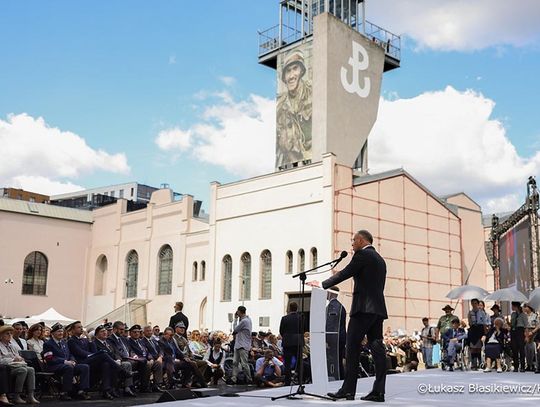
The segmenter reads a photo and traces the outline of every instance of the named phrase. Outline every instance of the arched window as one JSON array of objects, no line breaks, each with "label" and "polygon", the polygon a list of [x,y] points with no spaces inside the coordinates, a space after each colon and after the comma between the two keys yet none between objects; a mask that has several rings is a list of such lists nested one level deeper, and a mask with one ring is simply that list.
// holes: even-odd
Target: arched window
[{"label": "arched window", "polygon": [[260,299],[271,299],[272,271],[272,262],[271,251],[266,250],[261,253],[260,260],[260,277]]},{"label": "arched window", "polygon": [[22,294],[37,295],[46,295],[47,278],[48,270],[48,261],[46,257],[42,252],[34,251],[27,255],[24,261],[23,269]]},{"label": "arched window", "polygon": [[318,266],[318,253],[317,248],[313,247],[312,249],[311,247],[311,268],[314,268]]},{"label": "arched window", "polygon": [[298,252],[298,271],[301,272],[305,271],[305,253],[303,249],[300,249]]},{"label": "arched window", "polygon": [[138,271],[138,256],[137,251],[133,250],[128,253],[126,260],[126,265],[127,269],[126,276],[126,297],[131,298],[136,297],[137,293]]},{"label": "arched window", "polygon": [[222,261],[222,295],[221,297],[222,301],[231,301],[232,295],[232,259],[230,255],[225,255]]},{"label": "arched window", "polygon": [[286,252],[286,266],[285,271],[286,269],[286,274],[292,274],[293,272],[293,254],[290,250]]},{"label": "arched window", "polygon": [[200,306],[199,315],[199,328],[202,329],[206,328],[206,317],[207,301],[207,297],[205,297],[202,301]]},{"label": "arched window", "polygon": [[158,295],[170,295],[172,292],[173,258],[173,252],[172,248],[168,245],[164,245],[160,250],[158,256]]},{"label": "arched window", "polygon": [[192,269],[192,281],[197,281],[198,277],[198,264],[197,262],[193,262]]},{"label": "arched window", "polygon": [[251,255],[246,252],[241,257],[241,262],[240,285],[240,301],[250,300],[251,294]]},{"label": "arched window", "polygon": [[203,261],[201,261],[201,268],[200,279],[201,281],[205,281],[206,275],[206,263],[203,259]]},{"label": "arched window", "polygon": [[108,261],[105,255],[98,256],[96,263],[95,273],[94,286],[94,295],[98,296],[104,294],[105,290],[106,272],[108,268]]}]

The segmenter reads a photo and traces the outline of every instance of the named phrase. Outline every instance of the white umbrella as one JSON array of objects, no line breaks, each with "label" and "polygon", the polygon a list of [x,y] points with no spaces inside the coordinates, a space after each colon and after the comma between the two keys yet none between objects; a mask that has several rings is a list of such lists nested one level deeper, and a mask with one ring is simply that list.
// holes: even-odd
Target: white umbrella
[{"label": "white umbrella", "polygon": [[515,288],[510,286],[509,288],[505,288],[494,291],[494,292],[486,297],[485,296],[485,300],[490,301],[504,301],[521,302],[525,302],[528,300],[526,296]]},{"label": "white umbrella", "polygon": [[528,305],[536,310],[540,307],[540,290],[535,293],[536,289],[531,292],[531,293],[527,302]]},{"label": "white umbrella", "polygon": [[473,299],[483,299],[490,294],[489,292],[482,288],[478,286],[472,285],[462,285],[464,286],[457,287],[451,290],[446,296],[447,298],[452,299],[472,300]]}]

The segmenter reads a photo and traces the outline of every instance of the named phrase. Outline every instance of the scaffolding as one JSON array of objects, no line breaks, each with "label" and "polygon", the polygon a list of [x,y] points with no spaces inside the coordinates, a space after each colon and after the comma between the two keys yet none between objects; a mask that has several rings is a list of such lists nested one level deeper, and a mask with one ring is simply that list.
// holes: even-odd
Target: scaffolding
[{"label": "scaffolding", "polygon": [[500,289],[500,258],[499,245],[501,237],[528,217],[529,221],[530,259],[531,271],[530,269],[531,285],[532,289],[536,288],[540,286],[539,254],[540,240],[538,230],[539,195],[535,179],[532,175],[528,180],[527,185],[527,196],[525,202],[522,206],[503,221],[501,221],[497,215],[493,214],[489,240],[485,243],[487,259],[494,271],[494,283],[495,289]]},{"label": "scaffolding", "polygon": [[387,71],[399,67],[401,56],[401,41],[400,37],[365,19],[365,0],[280,0],[279,24],[259,32],[259,63],[275,68],[277,63],[277,54],[279,50],[304,39],[311,37],[313,33],[313,21],[315,16],[325,12],[331,13],[352,28],[383,47],[386,54],[384,70]]}]

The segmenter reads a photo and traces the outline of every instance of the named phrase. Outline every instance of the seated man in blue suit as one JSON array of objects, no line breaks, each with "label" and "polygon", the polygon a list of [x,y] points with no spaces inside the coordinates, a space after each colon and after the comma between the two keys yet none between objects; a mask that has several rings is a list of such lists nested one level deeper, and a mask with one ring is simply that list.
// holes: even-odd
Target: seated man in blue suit
[{"label": "seated man in blue suit", "polygon": [[[162,368],[160,364],[154,364],[152,357],[149,355],[146,347],[141,340],[142,333],[142,329],[140,325],[136,324],[129,329],[129,336],[128,343],[130,347],[130,354],[132,359],[137,360],[138,364],[138,369],[141,373],[141,385],[145,387],[149,391],[159,391],[158,386],[162,380],[161,373],[162,375]],[[154,376],[154,386],[150,390],[150,377],[153,372]]]},{"label": "seated man in blue suit", "polygon": [[452,327],[446,331],[443,336],[443,340],[444,346],[447,346],[447,361],[449,366],[448,369],[449,371],[453,371],[453,367],[455,359],[457,352],[462,349],[462,340],[466,338],[467,335],[464,329],[460,327],[460,322],[458,318],[452,319]]},{"label": "seated man in blue suit", "polygon": [[88,401],[90,397],[87,392],[89,388],[89,367],[87,364],[77,363],[70,352],[67,344],[64,338],[64,328],[61,324],[57,323],[51,327],[51,338],[43,344],[43,357],[46,362],[46,370],[57,374],[62,377],[62,391],[60,395],[60,399],[66,401],[71,399],[68,393],[71,393],[73,389],[73,380],[74,376],[79,376],[79,389],[77,393],[77,397]]},{"label": "seated man in blue suit", "polygon": [[67,342],[70,353],[75,358],[76,362],[89,365],[92,376],[102,380],[102,396],[107,399],[111,400],[115,397],[112,393],[113,385],[116,381],[118,375],[122,369],[108,353],[91,348],[90,343],[86,338],[81,337],[83,329],[80,320],[70,324],[71,335]]},{"label": "seated man in blue suit", "polygon": [[148,325],[144,327],[143,332],[138,341],[140,344],[146,351],[148,363],[153,376],[153,388],[155,391],[159,391],[163,385],[163,354],[157,341],[153,338],[151,326]]}]

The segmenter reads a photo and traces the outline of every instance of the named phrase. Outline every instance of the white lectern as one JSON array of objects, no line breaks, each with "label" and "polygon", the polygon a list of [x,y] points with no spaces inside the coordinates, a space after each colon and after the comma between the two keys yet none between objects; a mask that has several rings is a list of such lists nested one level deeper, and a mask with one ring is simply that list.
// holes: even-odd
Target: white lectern
[{"label": "white lectern", "polygon": [[325,290],[313,286],[311,294],[310,319],[310,358],[312,382],[319,393],[326,394],[328,390],[327,352],[326,351],[326,306],[327,294]]}]

